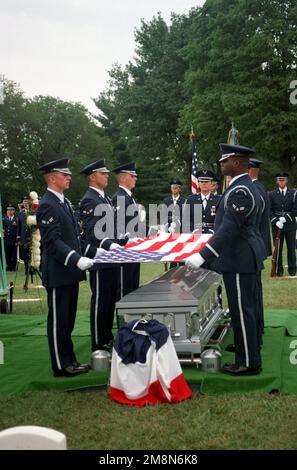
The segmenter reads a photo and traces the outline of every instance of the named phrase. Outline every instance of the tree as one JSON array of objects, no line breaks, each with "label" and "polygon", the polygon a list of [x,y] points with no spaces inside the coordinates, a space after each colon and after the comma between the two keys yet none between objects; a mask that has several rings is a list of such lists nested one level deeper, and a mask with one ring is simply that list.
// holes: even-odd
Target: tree
[{"label": "tree", "polygon": [[13,82],[5,81],[5,97],[3,105],[0,105],[0,143],[1,161],[0,165],[2,182],[1,189],[3,199],[7,202],[15,202],[25,194],[34,189],[41,195],[44,191],[44,181],[38,167],[49,161],[65,157],[71,158],[71,165],[74,180],[70,187],[69,196],[76,205],[86,186],[83,177],[77,175],[83,166],[97,159],[108,158],[111,153],[109,139],[103,135],[102,131],[81,104],[67,102],[48,96],[38,96],[31,99],[24,98],[23,94]]},{"label": "tree", "polygon": [[130,62],[123,70],[119,66],[115,65],[110,72],[110,80],[108,90],[100,94],[95,102],[101,113],[99,120],[106,134],[112,137],[114,144],[114,155],[121,164],[124,159],[136,160],[141,173],[136,190],[139,199],[146,203],[159,201],[168,193],[169,181],[172,176],[186,175],[186,167],[185,160],[189,161],[190,154],[188,140],[189,128],[184,136],[177,137],[177,128],[179,112],[184,102],[182,87],[183,78],[185,71],[185,62],[179,51],[187,42],[187,24],[191,21],[191,17],[173,15],[170,28],[166,24],[160,14],[150,22],[142,21],[140,29],[136,31],[135,35],[137,55],[134,62]]},{"label": "tree", "polygon": [[265,160],[264,175],[268,179],[278,169],[284,169],[296,175],[296,159],[295,140],[297,120],[296,111],[289,102],[289,84],[296,76],[297,38],[296,32],[297,16],[296,2],[290,1],[250,0],[208,0],[194,18],[191,29],[191,40],[184,50],[185,57],[188,65],[184,88],[188,101],[181,112],[179,132],[183,133],[192,120],[200,138],[200,148],[203,155],[209,163],[214,162],[219,156],[218,143],[226,141],[228,130],[233,120],[240,131],[240,144],[254,146],[259,156]]}]

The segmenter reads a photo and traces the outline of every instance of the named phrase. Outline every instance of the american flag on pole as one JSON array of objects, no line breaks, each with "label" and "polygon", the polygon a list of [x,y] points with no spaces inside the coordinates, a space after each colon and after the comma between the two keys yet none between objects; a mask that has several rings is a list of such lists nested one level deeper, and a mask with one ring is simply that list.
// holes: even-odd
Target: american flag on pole
[{"label": "american flag on pole", "polygon": [[198,147],[196,137],[192,129],[191,133],[192,149],[192,157],[191,178],[191,190],[192,194],[196,194],[199,193],[198,178],[197,179],[198,167]]},{"label": "american flag on pole", "polygon": [[184,261],[190,256],[195,253],[197,253],[206,245],[213,235],[209,234],[173,234],[163,233],[154,237],[145,238],[142,240],[114,250],[108,251],[95,258],[95,263],[111,263],[154,262],[173,262]]}]

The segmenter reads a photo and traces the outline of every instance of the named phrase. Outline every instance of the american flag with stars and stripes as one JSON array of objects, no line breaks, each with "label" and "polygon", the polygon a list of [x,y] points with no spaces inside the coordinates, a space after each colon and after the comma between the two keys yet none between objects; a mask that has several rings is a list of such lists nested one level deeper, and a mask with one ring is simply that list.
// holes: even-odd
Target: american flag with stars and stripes
[{"label": "american flag with stars and stripes", "polygon": [[196,137],[193,131],[191,132],[192,150],[192,157],[191,178],[191,190],[192,194],[196,194],[199,193],[198,179],[197,175],[198,171],[198,147]]},{"label": "american flag with stars and stripes", "polygon": [[191,255],[200,251],[208,242],[212,238],[212,234],[179,234],[181,235],[173,234],[163,233],[153,237],[145,238],[137,242],[132,243],[125,247],[121,247],[102,254],[95,258],[95,263],[111,263],[156,262],[162,261],[167,262],[173,262],[184,261]]}]

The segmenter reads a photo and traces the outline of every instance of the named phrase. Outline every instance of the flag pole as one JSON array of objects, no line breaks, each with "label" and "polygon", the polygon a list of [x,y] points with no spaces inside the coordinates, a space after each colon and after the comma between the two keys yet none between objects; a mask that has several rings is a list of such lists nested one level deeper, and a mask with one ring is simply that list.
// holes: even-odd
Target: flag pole
[{"label": "flag pole", "polygon": [[193,125],[191,125],[191,130],[190,137],[192,145],[192,150],[191,171],[191,192],[192,194],[196,194],[200,192],[197,175],[199,167],[198,152],[198,146],[196,136],[193,129]]},{"label": "flag pole", "polygon": [[[233,145],[237,145],[239,144],[238,137],[239,131],[235,128],[234,123],[232,120],[231,128],[229,131],[227,141],[227,143]],[[227,189],[228,185],[227,179],[225,175],[224,177],[223,184],[222,193]]]}]

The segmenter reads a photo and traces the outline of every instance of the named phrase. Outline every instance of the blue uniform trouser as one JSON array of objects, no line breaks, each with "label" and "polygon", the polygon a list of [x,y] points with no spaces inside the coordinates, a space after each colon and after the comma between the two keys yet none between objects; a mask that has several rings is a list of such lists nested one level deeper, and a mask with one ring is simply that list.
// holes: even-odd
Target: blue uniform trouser
[{"label": "blue uniform trouser", "polygon": [[113,339],[113,335],[112,330],[113,326],[115,303],[116,301],[120,267],[118,266],[108,268],[95,270],[90,272],[90,285],[92,293],[90,313],[91,329],[91,336],[92,350],[99,349]]},{"label": "blue uniform trouser", "polygon": [[71,337],[75,322],[77,307],[77,303],[79,287],[79,283],[51,288],[47,288],[48,300],[48,318],[47,325],[48,341],[53,372],[66,368],[76,362],[76,358]]},{"label": "blue uniform trouser", "polygon": [[238,365],[257,368],[261,366],[260,348],[258,336],[257,313],[255,304],[256,300],[255,290],[256,280],[256,273],[247,274],[237,273],[223,273],[223,277],[227,295],[232,327],[234,332],[235,354],[235,363]]},{"label": "blue uniform trouser", "polygon": [[[291,275],[296,275],[296,230],[290,230],[286,231],[282,230],[281,231],[278,250],[277,257],[277,275],[283,275],[284,271],[283,264],[283,254],[282,256],[284,240],[286,241],[287,248],[288,268],[288,273]],[[273,227],[272,232],[274,241],[277,233],[277,227]]]},{"label": "blue uniform trouser", "polygon": [[121,266],[120,282],[119,285],[120,291],[118,294],[118,299],[126,295],[135,290],[139,287],[140,277],[140,263],[126,263]]},{"label": "blue uniform trouser", "polygon": [[258,341],[261,347],[263,343],[262,338],[263,333],[264,335],[264,317],[263,296],[263,292],[261,271],[260,271],[256,273],[256,277],[255,296],[256,296],[255,303],[256,311],[257,325]]},{"label": "blue uniform trouser", "polygon": [[7,270],[13,270],[13,272],[16,268],[17,260],[17,246],[14,244],[10,244],[12,245],[5,244],[5,254],[6,258]]}]

